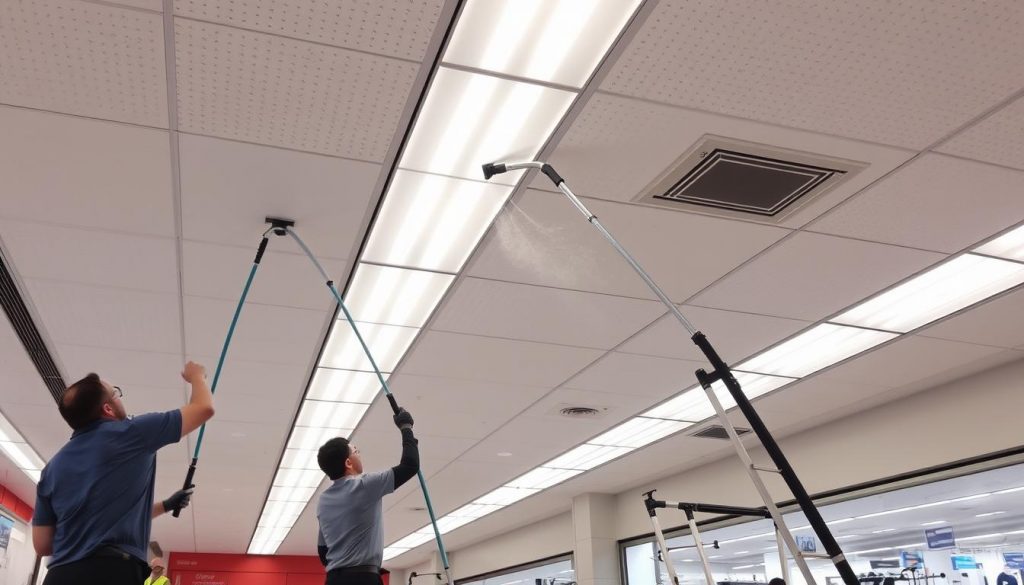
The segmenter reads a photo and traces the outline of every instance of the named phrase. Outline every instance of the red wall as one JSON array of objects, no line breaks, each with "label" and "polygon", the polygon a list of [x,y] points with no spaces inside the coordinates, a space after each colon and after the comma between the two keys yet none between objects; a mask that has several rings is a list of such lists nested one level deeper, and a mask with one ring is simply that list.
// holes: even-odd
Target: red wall
[{"label": "red wall", "polygon": [[10,491],[0,484],[0,504],[7,509],[26,522],[30,522],[33,514],[33,508],[16,496]]},{"label": "red wall", "polygon": [[[323,585],[325,580],[325,571],[318,558],[314,556],[268,556],[202,553],[179,553],[171,552],[168,561],[168,575],[173,585]],[[383,576],[383,584],[388,585],[388,575]]]}]

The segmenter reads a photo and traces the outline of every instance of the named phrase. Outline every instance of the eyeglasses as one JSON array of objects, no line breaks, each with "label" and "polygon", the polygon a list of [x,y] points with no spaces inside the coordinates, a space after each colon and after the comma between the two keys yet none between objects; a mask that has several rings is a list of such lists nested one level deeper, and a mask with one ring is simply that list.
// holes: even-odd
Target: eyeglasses
[{"label": "eyeglasses", "polygon": [[112,386],[113,391],[112,392],[112,397],[117,398],[123,398],[124,394],[122,390],[119,386]]}]

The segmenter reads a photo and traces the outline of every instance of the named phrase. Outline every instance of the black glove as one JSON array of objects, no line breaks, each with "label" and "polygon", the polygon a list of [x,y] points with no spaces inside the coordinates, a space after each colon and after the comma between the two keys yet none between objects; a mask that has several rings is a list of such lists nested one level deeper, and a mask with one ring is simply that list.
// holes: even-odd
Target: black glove
[{"label": "black glove", "polygon": [[412,416],[405,408],[399,408],[397,413],[393,417],[394,422],[399,429],[411,429],[415,423]]},{"label": "black glove", "polygon": [[190,498],[194,490],[194,485],[186,489],[178,490],[167,499],[162,502],[165,512],[170,512],[188,507],[190,502]]}]

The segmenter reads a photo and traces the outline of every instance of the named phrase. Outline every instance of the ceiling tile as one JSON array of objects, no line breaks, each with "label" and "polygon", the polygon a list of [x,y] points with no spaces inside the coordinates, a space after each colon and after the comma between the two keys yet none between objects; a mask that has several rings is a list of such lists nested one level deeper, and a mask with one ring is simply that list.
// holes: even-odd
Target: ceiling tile
[{"label": "ceiling tile", "polygon": [[[254,251],[266,226],[264,220],[267,215],[296,220],[295,229],[316,255],[331,258],[346,258],[361,235],[362,222],[375,196],[373,189],[380,170],[379,165],[203,137],[183,135],[181,139],[182,231],[184,239],[242,246]],[[269,250],[301,251],[290,238],[273,239]]]},{"label": "ceiling tile", "polygon": [[[697,329],[705,333],[720,355],[728,362],[736,362],[808,326],[809,322],[687,305],[682,305],[679,310]],[[705,360],[704,355],[691,339],[689,334],[673,315],[666,315],[615,350],[620,352],[699,361]]]},{"label": "ceiling tile", "polygon": [[839,235],[950,253],[956,252],[1019,222],[1024,215],[1024,198],[1020,197],[1024,182],[1024,173],[980,163],[929,153],[812,224],[809,229]]},{"label": "ceiling tile", "polygon": [[169,158],[169,144],[167,132],[106,122],[0,106],[0,125],[4,130],[0,143],[0,174],[5,178],[0,190],[0,214],[7,218],[53,223],[131,233],[173,237],[175,233]]},{"label": "ceiling tile", "polygon": [[924,337],[913,335],[900,338],[888,345],[862,355],[820,374],[823,379],[854,383],[861,383],[897,388],[924,380],[935,380],[935,385],[948,380],[941,378],[944,372],[996,354],[1003,353],[1003,349]]},{"label": "ceiling tile", "polygon": [[184,131],[378,162],[385,158],[420,65],[405,61],[190,20],[175,19],[179,127]]},{"label": "ceiling tile", "polygon": [[416,429],[426,434],[456,437],[484,437],[548,392],[550,388],[504,384],[482,381],[403,374],[394,375],[388,382],[398,402],[416,416]]},{"label": "ceiling tile", "polygon": [[[537,401],[522,414],[532,417],[548,419],[548,425],[563,425],[576,429],[576,432],[588,435],[581,438],[579,442],[583,442],[615,426],[620,422],[645,410],[659,402],[659,398],[649,394],[637,392],[629,393],[617,393],[564,387],[556,389]],[[561,409],[574,406],[589,407],[599,410],[599,414],[592,416],[568,417],[560,413]],[[537,429],[537,433],[543,433],[546,427]]]},{"label": "ceiling tile", "polygon": [[57,345],[66,344],[129,350],[175,353],[181,349],[179,307],[177,294],[155,293],[42,280],[26,279],[29,296],[36,307],[48,335]]},{"label": "ceiling tile", "polygon": [[306,0],[238,0],[226,3],[215,0],[174,0],[174,10],[176,15],[290,37],[399,58],[419,61],[425,57],[427,46],[438,21],[443,2],[439,0],[381,0],[368,4],[356,2],[310,2]]},{"label": "ceiling tile", "polygon": [[957,341],[1010,348],[1024,346],[1024,290],[1017,290],[973,308],[961,314],[942,321],[921,331],[922,336],[939,338]]},{"label": "ceiling tile", "polygon": [[[651,299],[656,298],[621,256],[582,218],[571,204],[560,195],[530,189],[500,215],[470,265],[469,274],[484,278]],[[625,204],[588,200],[586,204],[605,226],[652,276],[673,300],[680,302],[785,235],[787,231],[779,228]],[[715,241],[715,255],[702,253],[710,241]]]},{"label": "ceiling tile", "polygon": [[0,44],[0,70],[4,70],[4,83],[0,85],[0,102],[8,104],[165,128],[168,124],[167,95],[162,17],[158,14],[118,8],[95,3],[54,0],[34,0],[30,2],[6,2],[0,5],[0,20],[8,24]]},{"label": "ceiling tile", "polygon": [[650,396],[660,400],[697,384],[694,372],[698,369],[706,366],[703,362],[670,359],[657,357],[611,352],[595,364],[565,383],[565,387],[629,395]]},{"label": "ceiling tile", "polygon": [[[644,193],[651,184],[706,135],[716,135],[869,164],[834,189],[798,210],[779,224],[784,227],[799,227],[907,160],[914,152],[735,118],[679,108],[616,95],[597,93],[587,104],[547,161],[557,169],[577,195],[627,202]],[[555,190],[547,177],[537,174],[532,187]],[[750,214],[750,221],[766,221],[764,217]]]},{"label": "ceiling tile", "polygon": [[179,398],[187,385],[180,376],[184,364],[179,352],[165,353],[65,344],[58,344],[54,349],[64,366],[64,372],[69,384],[92,372],[98,373],[101,377],[128,390],[133,386],[140,385],[165,387],[179,387]]},{"label": "ceiling tile", "polygon": [[162,0],[104,0],[105,2],[124,6],[128,7],[154,11],[158,12],[162,12],[163,6]]},{"label": "ceiling tile", "polygon": [[432,323],[432,328],[436,330],[604,349],[610,349],[666,311],[661,303],[627,298],[470,278],[461,281],[447,299],[442,310]]},{"label": "ceiling tile", "polygon": [[[303,309],[245,303],[231,343],[229,359],[292,365],[309,367],[322,340],[321,336],[328,313]],[[232,301],[186,296],[184,302],[185,314],[186,355],[219,356],[237,301]]]},{"label": "ceiling tile", "polygon": [[704,306],[815,321],[825,317],[943,259],[943,255],[918,250],[810,233],[797,233],[697,296],[693,302]]},{"label": "ceiling tile", "polygon": [[134,289],[153,292],[178,293],[176,246],[173,239],[137,236],[19,221],[0,221],[0,236],[20,277]]},{"label": "ceiling tile", "polygon": [[401,374],[414,374],[496,382],[515,385],[554,387],[600,356],[603,352],[596,350],[529,342],[499,339],[435,331],[427,331],[421,335],[399,370]]},{"label": "ceiling tile", "polygon": [[[884,6],[867,0],[857,0],[837,5],[800,2],[783,5],[723,5],[712,2],[659,3],[603,83],[602,89],[649,99],[854,138],[918,148],[925,147],[1016,90],[1024,73],[1024,39],[1018,32],[1024,24],[1024,12],[1012,0],[966,6],[954,0],[931,3],[926,18],[917,5]],[[953,80],[948,72],[958,72]]]},{"label": "ceiling tile", "polygon": [[853,410],[848,410],[852,405],[892,389],[884,383],[870,383],[862,381],[851,382],[820,375],[798,381],[780,390],[754,400],[754,406],[760,412],[773,412],[778,413],[793,412],[809,418],[813,417],[826,410],[847,408],[847,414],[853,414]]},{"label": "ceiling tile", "polygon": [[[325,311],[331,310],[336,302],[314,266],[306,256],[297,254],[266,252],[259,267],[248,296],[248,302]],[[184,290],[186,295],[237,301],[250,271],[255,254],[255,247],[246,248],[185,241],[183,245],[184,259]],[[327,273],[341,283],[345,265],[342,260],[318,258]],[[270,246],[286,248],[291,252],[295,245],[291,238],[272,237]]]},{"label": "ceiling tile", "polygon": [[1024,170],[1024,98],[1019,98],[994,114],[962,132],[938,147],[938,151],[974,159],[1013,167]]}]

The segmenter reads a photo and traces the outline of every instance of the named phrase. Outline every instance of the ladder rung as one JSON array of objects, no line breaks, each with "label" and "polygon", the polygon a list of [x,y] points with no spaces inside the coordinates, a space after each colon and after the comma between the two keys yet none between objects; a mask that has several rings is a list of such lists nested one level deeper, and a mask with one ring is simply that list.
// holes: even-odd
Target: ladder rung
[{"label": "ladder rung", "polygon": [[774,473],[782,473],[777,469],[775,468],[763,467],[755,465],[750,466],[755,470],[758,471]]},{"label": "ladder rung", "polygon": [[824,559],[829,560],[832,558],[828,554],[812,553],[805,553],[801,552],[801,557],[805,558],[818,559]]}]

